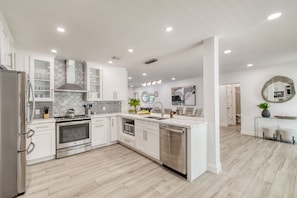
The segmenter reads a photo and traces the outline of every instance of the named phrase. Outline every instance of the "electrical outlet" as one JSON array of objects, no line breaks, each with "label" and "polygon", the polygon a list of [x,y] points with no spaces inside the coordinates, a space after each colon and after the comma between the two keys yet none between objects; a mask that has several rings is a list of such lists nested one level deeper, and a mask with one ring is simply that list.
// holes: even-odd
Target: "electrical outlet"
[{"label": "electrical outlet", "polygon": [[40,114],[40,109],[35,109],[35,114],[38,115]]},{"label": "electrical outlet", "polygon": [[105,105],[104,107],[103,105],[102,110],[105,111],[106,109]]}]

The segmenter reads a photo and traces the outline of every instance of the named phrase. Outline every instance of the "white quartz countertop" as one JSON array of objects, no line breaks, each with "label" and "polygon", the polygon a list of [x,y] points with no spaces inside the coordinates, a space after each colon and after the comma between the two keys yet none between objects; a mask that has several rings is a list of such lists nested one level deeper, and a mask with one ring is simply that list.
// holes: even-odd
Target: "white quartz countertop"
[{"label": "white quartz countertop", "polygon": [[50,119],[33,119],[31,123],[29,124],[33,124],[46,123],[52,123],[57,121],[53,118],[48,118]]},{"label": "white quartz countertop", "polygon": [[91,118],[95,118],[106,117],[118,116],[120,114],[118,113],[107,113],[105,114],[94,114],[90,115]]},{"label": "white quartz countertop", "polygon": [[164,118],[167,118],[162,120],[158,120],[147,118],[147,117],[151,116],[156,117],[160,117],[160,114],[143,115],[131,114],[127,114],[121,113],[123,114],[117,114],[120,115],[122,117],[137,120],[141,120],[151,122],[155,122],[155,123],[172,125],[184,127],[189,128],[193,128],[198,127],[202,125],[207,125],[208,123],[204,118],[196,117],[178,116],[175,115],[173,118],[170,118],[169,115],[164,115]]}]

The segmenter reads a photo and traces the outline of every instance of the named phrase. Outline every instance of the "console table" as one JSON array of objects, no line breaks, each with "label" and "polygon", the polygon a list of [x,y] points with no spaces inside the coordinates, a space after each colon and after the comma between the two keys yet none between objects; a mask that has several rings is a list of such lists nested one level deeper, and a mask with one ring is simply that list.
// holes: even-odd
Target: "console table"
[{"label": "console table", "polygon": [[254,133],[255,137],[262,137],[262,134],[259,134],[259,130],[263,128],[264,127],[268,128],[273,127],[279,129],[281,128],[286,129],[292,129],[296,131],[297,131],[297,119],[292,119],[296,117],[284,116],[279,116],[275,117],[268,118],[260,117],[254,117]]}]

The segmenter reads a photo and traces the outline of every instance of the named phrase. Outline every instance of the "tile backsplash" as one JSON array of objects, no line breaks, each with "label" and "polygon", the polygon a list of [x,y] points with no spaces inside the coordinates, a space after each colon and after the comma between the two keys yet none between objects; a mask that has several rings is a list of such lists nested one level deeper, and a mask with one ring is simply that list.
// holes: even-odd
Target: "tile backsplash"
[{"label": "tile backsplash", "polygon": [[[36,102],[35,105],[35,110],[34,119],[42,119],[43,117],[44,112],[44,108],[45,106],[49,107],[49,117],[53,117],[53,103],[51,102]],[[39,114],[36,114],[36,110],[38,111],[39,109]]]},{"label": "tile backsplash", "polygon": [[80,115],[85,114],[85,109],[82,105],[89,104],[93,104],[93,108],[92,109],[96,114],[109,113],[116,113],[121,112],[121,102],[117,101],[104,101],[88,102],[84,100],[84,93],[61,92],[60,92],[55,92],[55,100],[53,104],[53,116],[62,116],[66,115],[67,110],[70,109],[74,109],[76,115]]}]

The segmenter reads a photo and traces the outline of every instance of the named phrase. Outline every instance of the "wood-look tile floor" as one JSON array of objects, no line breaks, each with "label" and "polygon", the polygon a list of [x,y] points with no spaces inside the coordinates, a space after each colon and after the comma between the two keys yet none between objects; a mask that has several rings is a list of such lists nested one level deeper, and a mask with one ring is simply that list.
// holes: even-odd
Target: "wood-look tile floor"
[{"label": "wood-look tile floor", "polygon": [[26,193],[22,198],[40,198],[44,197],[57,198],[70,198],[74,197],[79,198],[118,197],[122,198],[127,197],[227,197],[246,197],[250,198],[259,197],[297,197],[297,146],[263,139],[240,135],[236,127],[221,127],[221,159],[223,170],[218,175],[207,172],[191,183],[187,181],[183,178],[169,171],[158,164],[119,144],[97,149],[81,154],[57,160],[50,161],[34,165],[28,167],[29,186]]}]

